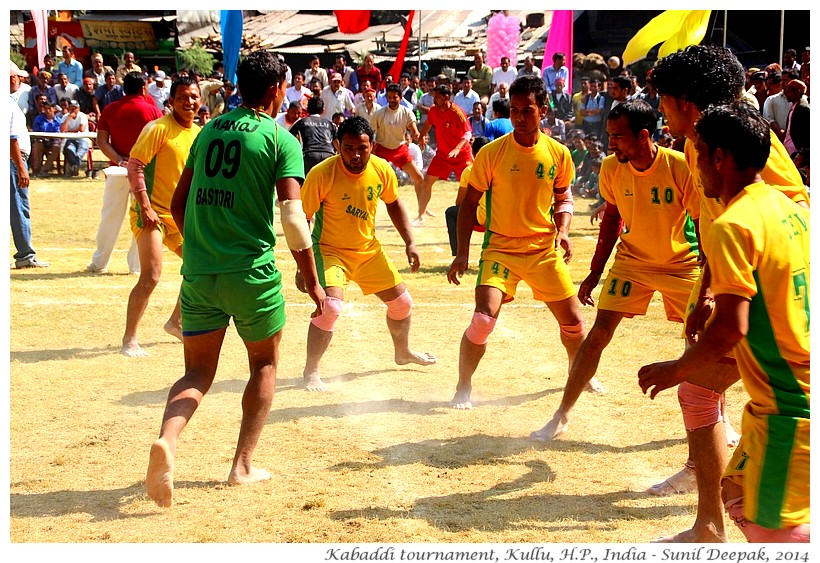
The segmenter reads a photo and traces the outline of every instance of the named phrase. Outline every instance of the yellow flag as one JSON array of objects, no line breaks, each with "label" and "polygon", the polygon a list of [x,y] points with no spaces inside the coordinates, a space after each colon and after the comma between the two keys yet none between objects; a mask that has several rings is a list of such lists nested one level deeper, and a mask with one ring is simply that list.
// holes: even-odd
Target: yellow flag
[{"label": "yellow flag", "polygon": [[693,44],[698,44],[706,34],[711,10],[667,10],[654,18],[641,29],[628,43],[622,57],[625,66],[643,59],[653,47],[659,43],[663,42],[658,55],[662,57]]}]

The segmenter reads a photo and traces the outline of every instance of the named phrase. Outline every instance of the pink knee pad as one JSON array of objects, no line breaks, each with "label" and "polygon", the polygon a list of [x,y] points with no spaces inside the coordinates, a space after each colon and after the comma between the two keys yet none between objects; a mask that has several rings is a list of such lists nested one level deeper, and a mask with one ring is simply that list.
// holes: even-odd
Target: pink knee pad
[{"label": "pink knee pad", "polygon": [[483,313],[478,312],[474,312],[471,322],[464,334],[467,339],[474,344],[479,345],[485,345],[495,326],[497,319]]},{"label": "pink knee pad", "polygon": [[701,386],[685,382],[678,385],[678,397],[682,412],[686,431],[692,431],[712,425],[722,420],[720,409],[720,394]]},{"label": "pink knee pad", "polygon": [[403,320],[410,316],[413,301],[408,291],[406,289],[400,296],[393,300],[385,302],[387,309],[387,317],[398,321]]},{"label": "pink knee pad", "polygon": [[569,340],[575,340],[580,339],[584,337],[584,322],[582,319],[579,323],[572,325],[559,325],[560,329],[561,336]]},{"label": "pink knee pad", "polygon": [[312,318],[310,322],[318,328],[327,332],[332,332],[336,321],[338,318],[341,312],[344,301],[334,297],[327,296],[324,301],[323,313],[316,317]]},{"label": "pink knee pad", "polygon": [[729,516],[750,543],[810,543],[810,524],[805,524],[777,529],[765,528],[753,522],[748,521],[743,515],[743,496],[724,503]]}]

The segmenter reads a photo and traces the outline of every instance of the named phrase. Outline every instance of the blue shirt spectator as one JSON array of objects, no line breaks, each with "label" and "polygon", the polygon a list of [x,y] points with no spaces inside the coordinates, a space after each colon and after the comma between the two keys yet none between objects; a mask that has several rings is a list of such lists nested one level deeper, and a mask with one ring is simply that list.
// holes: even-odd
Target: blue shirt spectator
[{"label": "blue shirt spectator", "polygon": [[79,88],[82,86],[83,70],[83,66],[74,56],[74,49],[70,46],[64,46],[62,52],[63,52],[64,60],[58,64],[57,69],[58,73],[64,73],[68,77],[69,83],[73,84]]}]

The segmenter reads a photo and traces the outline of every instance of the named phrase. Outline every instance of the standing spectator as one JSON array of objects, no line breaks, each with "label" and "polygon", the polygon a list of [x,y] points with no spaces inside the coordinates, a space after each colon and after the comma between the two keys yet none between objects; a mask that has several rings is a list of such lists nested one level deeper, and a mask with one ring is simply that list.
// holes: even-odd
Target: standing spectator
[{"label": "standing spectator", "polygon": [[453,99],[453,103],[459,107],[464,112],[465,116],[472,115],[474,104],[481,101],[480,95],[476,91],[472,89],[472,79],[466,76],[462,81],[460,91],[456,93]]},{"label": "standing spectator", "polygon": [[351,92],[342,85],[343,80],[341,75],[335,73],[331,78],[329,85],[323,89],[321,98],[324,104],[324,109],[323,118],[330,119],[336,113],[343,113],[347,116],[352,115],[355,111]]},{"label": "standing spectator", "polygon": [[515,68],[510,66],[510,59],[506,56],[501,58],[499,68],[494,69],[491,81],[491,90],[493,93],[497,92],[502,83],[510,84],[517,78],[517,72]]},{"label": "standing spectator", "polygon": [[324,104],[321,98],[313,97],[308,102],[308,110],[309,116],[301,119],[291,127],[290,133],[297,137],[301,143],[304,163],[304,171],[305,175],[317,164],[335,154],[336,150],[335,140],[336,128],[330,120],[323,117],[324,109]]},{"label": "standing spectator", "polygon": [[752,87],[748,92],[754,96],[758,103],[758,107],[762,110],[765,100],[768,96],[767,88],[766,84],[767,74],[765,71],[759,71],[752,74],[751,79]]},{"label": "standing spectator", "polygon": [[322,84],[323,89],[329,85],[329,78],[326,70],[320,66],[320,60],[318,56],[314,55],[309,60],[309,66],[305,71],[305,78],[308,82],[314,78],[318,78]]},{"label": "standing spectator", "polygon": [[[36,138],[31,144],[30,160],[33,175],[39,177],[49,175],[58,161],[61,143],[59,138]],[[56,107],[47,101],[42,104],[43,113],[34,118],[33,132],[60,133],[61,120],[56,114]],[[45,155],[45,164],[42,162]]]},{"label": "standing spectator", "polygon": [[[123,90],[126,94],[123,98],[108,105],[98,118],[97,131],[97,145],[109,160],[110,166],[106,172],[106,181],[102,199],[101,218],[96,237],[96,248],[91,262],[85,270],[92,273],[106,273],[120,231],[128,208],[130,189],[125,170],[131,150],[144,126],[149,122],[162,116],[161,112],[152,101],[146,98],[146,85],[144,76],[137,72],[126,74]],[[130,273],[140,273],[139,256],[136,243],[132,236],[127,258]]]},{"label": "standing spectator", "polygon": [[533,57],[531,53],[525,53],[523,63],[523,67],[517,71],[517,77],[530,76],[541,77],[541,71],[535,67]]},{"label": "standing spectator", "polygon": [[[70,177],[78,175],[81,164],[89,149],[89,140],[86,138],[71,138],[65,140],[63,151],[65,158],[65,176]],[[80,103],[73,99],[69,104],[69,109],[67,115],[63,118],[60,131],[64,133],[82,133],[88,131],[88,118],[86,114],[80,111]]]},{"label": "standing spectator", "polygon": [[587,134],[592,134],[599,138],[601,137],[602,115],[604,110],[605,100],[599,91],[601,84],[600,80],[591,80],[589,84],[589,93],[583,98],[580,113],[583,119],[582,126],[583,131]]},{"label": "standing spectator", "polygon": [[564,90],[565,84],[565,79],[558,77],[555,81],[555,87],[553,91],[550,95],[550,105],[555,111],[556,117],[565,123],[565,128],[574,127],[574,116],[572,100],[569,94]]},{"label": "standing spectator", "polygon": [[285,112],[278,114],[275,120],[277,123],[289,131],[292,127],[300,118],[302,109],[299,101],[293,101],[289,103],[288,110]]},{"label": "standing spectator", "polygon": [[70,82],[69,77],[64,73],[60,73],[57,78],[58,82],[54,87],[55,94],[58,102],[63,99],[74,100],[77,98],[77,94],[79,90],[79,87]]},{"label": "standing spectator", "polygon": [[71,45],[67,45],[62,48],[62,52],[64,60],[57,65],[58,73],[63,73],[68,77],[68,81],[78,89],[82,86],[83,70],[82,63],[75,58],[74,49]]},{"label": "standing spectator", "polygon": [[211,119],[211,115],[210,108],[206,104],[202,104],[199,109],[197,113],[197,122],[201,127],[207,124]]},{"label": "standing spectator", "polygon": [[335,62],[332,70],[334,74],[338,73],[343,77],[343,81],[345,88],[352,92],[355,92],[359,90],[359,84],[357,75],[354,69],[346,65],[346,57],[342,54],[337,54],[335,58]]},{"label": "standing spectator", "polygon": [[143,73],[139,65],[135,64],[135,55],[131,52],[126,52],[124,55],[124,63],[118,66],[116,73],[116,80],[117,84],[123,86],[124,84],[124,78],[128,73],[133,72]]},{"label": "standing spectator", "polygon": [[810,106],[805,96],[806,88],[806,84],[799,80],[792,80],[785,86],[784,93],[788,101],[792,104],[789,115],[784,142],[784,145],[790,156],[802,149],[809,148],[810,134]]},{"label": "standing spectator", "polygon": [[94,81],[95,88],[103,84],[105,80],[105,74],[109,72],[114,73],[114,69],[104,64],[103,54],[95,53],[91,59],[92,66],[83,73],[83,78],[92,78]]},{"label": "standing spectator", "polygon": [[54,59],[51,54],[47,53],[43,57],[43,67],[40,72],[44,71],[48,73],[48,79],[50,80],[51,78],[57,71]]},{"label": "standing spectator", "polygon": [[311,96],[310,90],[304,86],[305,75],[301,72],[296,72],[293,76],[293,85],[287,88],[285,97],[288,102],[297,102],[300,104],[303,116],[307,116],[307,101]]},{"label": "standing spectator", "polygon": [[224,90],[223,97],[225,101],[225,113],[229,112],[242,104],[242,99],[239,93],[237,93],[235,85],[229,81],[224,81]]},{"label": "standing spectator", "polygon": [[11,75],[11,81],[16,82],[16,86],[11,86],[11,97],[18,105],[24,114],[28,111],[31,86],[22,80],[29,77],[28,72],[15,66],[12,70],[15,72]]},{"label": "standing spectator", "polygon": [[356,106],[356,115],[358,115],[370,122],[375,112],[382,107],[382,106],[375,102],[376,91],[371,88],[367,88],[363,94],[363,101]]},{"label": "standing spectator", "polygon": [[488,120],[494,120],[496,117],[494,113],[494,102],[500,99],[504,99],[509,100],[508,90],[509,88],[509,83],[503,82],[498,85],[498,89],[490,97],[487,106],[486,116]]},{"label": "standing spectator", "polygon": [[510,100],[502,98],[493,102],[493,113],[495,118],[487,124],[484,130],[484,136],[491,141],[496,139],[512,131],[513,127],[510,117]]},{"label": "standing spectator", "polygon": [[[426,79],[427,86],[426,90],[417,103],[417,108],[420,115],[419,122],[422,128],[427,119],[430,108],[434,105],[433,98],[433,92],[437,85],[436,78],[434,77],[430,77]],[[435,146],[435,142],[431,143]]]},{"label": "standing spectator", "polygon": [[787,49],[783,55],[783,64],[780,71],[785,70],[795,71],[799,77],[801,69],[801,65],[797,63],[796,58],[797,54],[795,49]]},{"label": "standing spectator", "polygon": [[775,72],[767,77],[767,89],[770,95],[766,99],[763,106],[762,113],[772,129],[781,141],[785,138],[785,130],[787,125],[791,104],[786,97],[783,88],[782,73]]},{"label": "standing spectator", "polygon": [[153,99],[159,110],[163,109],[165,100],[170,96],[170,86],[167,85],[165,72],[159,69],[155,74],[151,83],[147,87],[147,92]]},{"label": "standing spectator", "polygon": [[225,104],[223,96],[223,87],[224,85],[222,73],[214,70],[209,78],[203,80],[199,83],[202,94],[203,104],[207,105],[210,109],[211,118],[217,117],[223,113],[225,109]]},{"label": "standing spectator", "polygon": [[581,112],[584,100],[589,93],[590,79],[584,75],[580,79],[580,91],[573,93],[571,97],[573,108],[573,112],[575,121],[574,125],[576,129],[582,129],[583,117]]},{"label": "standing spectator", "polygon": [[99,116],[108,105],[121,99],[125,96],[124,88],[118,84],[114,73],[106,73],[104,83],[98,87],[95,93],[95,113]]},{"label": "standing spectator", "polygon": [[[492,69],[484,63],[484,56],[483,52],[479,52],[474,55],[474,65],[468,69],[466,76],[470,78],[474,86],[475,91],[482,97],[486,97],[488,101],[493,91],[492,89],[493,73]],[[465,110],[465,114],[470,114],[470,109]]]},{"label": "standing spectator", "polygon": [[[15,268],[48,267],[48,263],[39,261],[31,244],[30,207],[28,193],[30,180],[26,161],[31,148],[29,133],[27,129],[25,116],[16,103],[10,98],[7,103],[10,110],[10,205],[9,210],[11,231],[16,251],[14,255],[15,263]],[[15,81],[21,71],[13,61],[10,65],[11,80],[10,93],[14,94],[19,86],[19,80]]]},{"label": "standing spectator", "polygon": [[569,78],[569,71],[565,64],[565,54],[561,52],[555,52],[552,57],[553,65],[546,67],[543,71],[542,77],[547,89],[548,94],[552,93],[555,88],[555,80],[558,78],[563,78],[566,82]]},{"label": "standing spectator", "polygon": [[373,54],[367,54],[364,59],[364,64],[355,70],[359,84],[361,85],[366,81],[370,81],[371,87],[377,90],[381,87],[382,77],[380,69],[374,65],[375,58]]}]

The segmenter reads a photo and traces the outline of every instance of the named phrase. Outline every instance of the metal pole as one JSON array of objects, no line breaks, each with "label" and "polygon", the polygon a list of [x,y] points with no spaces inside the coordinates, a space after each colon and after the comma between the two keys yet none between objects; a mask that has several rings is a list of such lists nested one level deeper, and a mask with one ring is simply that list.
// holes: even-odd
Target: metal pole
[{"label": "metal pole", "polygon": [[723,45],[721,45],[725,48],[727,44],[727,24],[728,10],[724,10],[723,34]]},{"label": "metal pole", "polygon": [[780,32],[779,53],[779,58],[778,60],[782,62],[783,58],[784,50],[784,17],[785,11],[781,10]]},{"label": "metal pole", "polygon": [[422,51],[422,29],[421,14],[421,10],[417,10],[418,26],[418,73],[419,79],[421,79],[422,69],[422,63],[421,59]]}]

